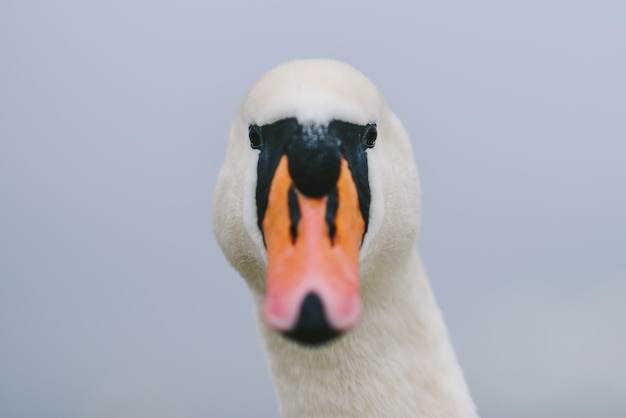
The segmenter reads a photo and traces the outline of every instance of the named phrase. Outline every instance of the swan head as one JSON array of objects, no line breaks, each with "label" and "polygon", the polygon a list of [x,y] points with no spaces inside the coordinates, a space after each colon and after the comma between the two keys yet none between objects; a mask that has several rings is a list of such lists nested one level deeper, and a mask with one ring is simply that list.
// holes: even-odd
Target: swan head
[{"label": "swan head", "polygon": [[301,344],[316,345],[325,343],[357,326],[364,309],[362,294],[374,280],[394,280],[384,274],[413,248],[419,226],[419,189],[412,149],[405,131],[376,88],[365,76],[347,64],[332,60],[299,60],[280,65],[266,72],[244,97],[231,129],[226,158],[219,175],[214,206],[214,229],[219,243],[230,264],[246,279],[259,306],[262,319],[268,327]]}]

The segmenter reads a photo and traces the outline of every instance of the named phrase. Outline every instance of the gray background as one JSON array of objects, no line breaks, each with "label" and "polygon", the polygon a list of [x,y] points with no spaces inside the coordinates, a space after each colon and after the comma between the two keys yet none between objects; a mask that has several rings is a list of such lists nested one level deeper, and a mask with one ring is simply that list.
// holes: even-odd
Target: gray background
[{"label": "gray background", "polygon": [[278,407],[252,315],[252,301],[242,280],[225,263],[211,232],[212,195],[232,119],[243,93],[263,71],[282,61],[300,57],[334,57],[355,65],[377,84],[412,136],[423,186],[423,226],[419,246],[482,417],[626,417],[625,307],[626,289],[626,5],[625,1],[425,2],[352,2],[68,1],[2,1],[0,11],[0,417],[276,417]]}]

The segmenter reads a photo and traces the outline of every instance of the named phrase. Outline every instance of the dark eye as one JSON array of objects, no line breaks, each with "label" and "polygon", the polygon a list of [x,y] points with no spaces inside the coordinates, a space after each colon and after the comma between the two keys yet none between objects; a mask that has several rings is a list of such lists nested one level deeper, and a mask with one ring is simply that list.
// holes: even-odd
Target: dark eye
[{"label": "dark eye", "polygon": [[377,129],[376,124],[370,124],[368,125],[367,125],[364,133],[362,142],[365,147],[370,148],[374,147],[376,139],[377,139]]},{"label": "dark eye", "polygon": [[250,144],[253,149],[260,149],[262,146],[262,138],[260,130],[260,127],[256,125],[250,125],[249,128],[249,138]]}]

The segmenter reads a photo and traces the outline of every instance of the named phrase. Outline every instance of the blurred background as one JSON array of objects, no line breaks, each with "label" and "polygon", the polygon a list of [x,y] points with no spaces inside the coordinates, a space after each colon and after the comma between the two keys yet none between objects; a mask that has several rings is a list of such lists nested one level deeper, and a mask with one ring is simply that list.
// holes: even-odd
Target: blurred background
[{"label": "blurred background", "polygon": [[252,300],[242,279],[226,264],[212,234],[212,197],[231,122],[245,90],[268,68],[293,58],[330,57],[352,63],[375,82],[412,137],[423,189],[423,224],[419,246],[481,417],[626,417],[626,48],[625,1],[415,2],[320,1],[305,3],[282,1],[3,1],[0,7],[0,417],[179,417],[278,417],[273,387],[253,318]]}]

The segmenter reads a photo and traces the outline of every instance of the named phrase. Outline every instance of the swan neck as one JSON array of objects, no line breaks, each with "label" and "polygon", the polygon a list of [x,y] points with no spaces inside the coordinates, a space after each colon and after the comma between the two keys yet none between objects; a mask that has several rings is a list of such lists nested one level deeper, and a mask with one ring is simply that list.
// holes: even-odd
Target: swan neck
[{"label": "swan neck", "polygon": [[322,348],[303,348],[288,341],[269,330],[261,322],[261,328],[274,378],[282,416],[287,418],[328,417],[378,417],[383,416],[406,417],[477,417],[474,405],[452,347],[443,321],[417,252],[413,250],[402,263],[394,262],[384,267],[384,274],[373,272],[362,280],[361,294],[365,308],[363,318],[357,327],[334,343]]}]

